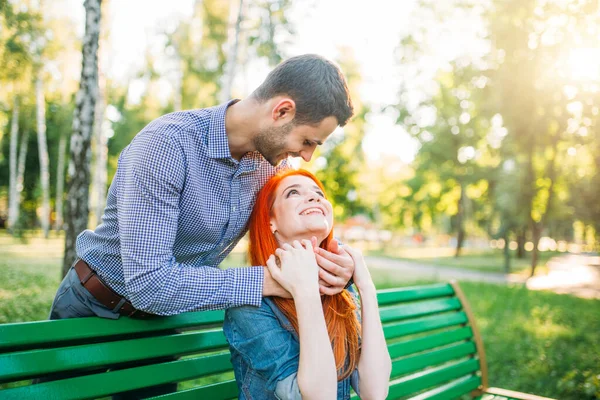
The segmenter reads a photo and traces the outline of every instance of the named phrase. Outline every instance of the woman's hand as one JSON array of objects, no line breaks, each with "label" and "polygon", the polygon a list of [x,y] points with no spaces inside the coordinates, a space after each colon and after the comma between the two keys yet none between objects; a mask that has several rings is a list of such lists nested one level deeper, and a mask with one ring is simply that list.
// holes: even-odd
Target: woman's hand
[{"label": "woman's hand", "polygon": [[[275,255],[271,255],[267,261],[267,266],[272,277],[295,298],[299,295],[304,294],[319,294],[319,268],[316,261],[312,245],[310,240],[303,240],[301,244],[297,239],[292,245],[286,244],[276,250]],[[276,263],[278,258],[281,268]]]},{"label": "woman's hand", "polygon": [[362,252],[359,250],[346,245],[343,246],[343,247],[353,260],[355,265],[353,277],[354,283],[361,292],[361,288],[370,288],[374,286],[370,273],[366,265]]}]

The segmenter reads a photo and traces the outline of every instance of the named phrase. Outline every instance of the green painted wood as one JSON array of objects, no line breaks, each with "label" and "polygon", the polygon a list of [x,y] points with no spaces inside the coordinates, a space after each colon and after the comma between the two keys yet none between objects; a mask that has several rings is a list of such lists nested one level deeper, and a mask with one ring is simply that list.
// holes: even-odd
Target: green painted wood
[{"label": "green painted wood", "polygon": [[441,297],[450,296],[454,294],[453,288],[448,284],[433,284],[431,285],[426,285],[401,288],[396,288],[383,290],[379,290],[377,294],[378,302],[379,306],[389,305],[391,304],[419,300]]},{"label": "green painted wood", "polygon": [[0,324],[0,351],[9,350],[15,350],[28,347],[33,348],[38,345],[46,345],[50,343],[68,343],[76,340],[123,335],[135,333],[147,332],[207,326],[206,325],[222,324],[225,311],[210,311],[186,313],[169,317],[160,317],[150,320],[138,320],[122,317],[117,320],[112,320],[96,317],[8,324]]},{"label": "green painted wood", "polygon": [[434,387],[454,379],[457,379],[468,374],[472,374],[478,370],[479,366],[478,360],[472,359],[449,365],[447,365],[420,373],[404,377],[390,384],[388,399],[392,399],[418,393],[423,390]]},{"label": "green painted wood", "polygon": [[207,357],[187,359],[140,367],[113,371],[97,374],[27,386],[0,391],[0,398],[4,400],[43,399],[61,399],[68,400],[104,397],[115,393],[167,383],[193,379],[208,375],[225,372],[232,370],[229,351]]},{"label": "green painted wood", "polygon": [[398,376],[416,372],[427,367],[431,367],[476,353],[476,348],[474,342],[465,342],[440,349],[399,359],[393,362],[392,365],[391,378],[396,378]]},{"label": "green painted wood", "polygon": [[82,369],[98,366],[112,365],[129,361],[147,359],[173,355],[182,355],[228,347],[221,328],[204,331],[139,339],[132,339],[105,343],[81,345],[54,349],[16,352],[0,355],[0,382],[23,379],[42,375],[54,372]]},{"label": "green painted wood", "polygon": [[481,378],[478,376],[472,376],[454,381],[430,391],[428,391],[417,396],[409,398],[409,400],[449,400],[456,399],[478,388],[481,384]]},{"label": "green painted wood", "polygon": [[446,312],[458,310],[462,308],[460,301],[456,298],[447,298],[410,303],[410,304],[385,307],[379,309],[380,316],[382,323],[384,323],[431,315]]},{"label": "green painted wood", "polygon": [[414,320],[388,324],[383,325],[384,333],[386,339],[396,338],[412,334],[420,333],[442,328],[463,324],[464,324],[469,320],[464,312],[458,312],[449,314],[427,317]]},{"label": "green painted wood", "polygon": [[153,397],[149,399],[156,400],[185,400],[214,399],[229,399],[238,397],[239,394],[237,385],[235,380],[226,381],[201,387],[194,388],[179,392]]},{"label": "green painted wood", "polygon": [[414,339],[401,341],[388,344],[388,349],[390,356],[392,359],[412,354],[457,342],[466,340],[473,336],[472,331],[470,327],[464,327],[456,329],[432,334]]}]

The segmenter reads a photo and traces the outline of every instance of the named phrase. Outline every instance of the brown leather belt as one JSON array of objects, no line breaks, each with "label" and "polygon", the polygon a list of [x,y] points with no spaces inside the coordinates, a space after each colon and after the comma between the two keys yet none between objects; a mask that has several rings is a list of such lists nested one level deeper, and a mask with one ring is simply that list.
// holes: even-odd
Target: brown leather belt
[{"label": "brown leather belt", "polygon": [[75,263],[74,268],[82,285],[102,304],[109,309],[122,315],[138,319],[146,319],[156,317],[156,315],[148,313],[135,309],[131,303],[125,298],[119,295],[115,292],[107,285],[103,281],[89,266],[86,262],[80,259]]}]

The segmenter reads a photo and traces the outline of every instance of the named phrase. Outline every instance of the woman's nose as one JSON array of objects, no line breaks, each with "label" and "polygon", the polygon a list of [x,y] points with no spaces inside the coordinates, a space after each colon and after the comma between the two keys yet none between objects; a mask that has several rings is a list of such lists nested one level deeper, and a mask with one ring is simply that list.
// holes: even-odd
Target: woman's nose
[{"label": "woman's nose", "polygon": [[313,192],[310,192],[308,196],[308,197],[307,201],[310,202],[317,201],[315,202],[320,202],[320,198],[319,195]]}]

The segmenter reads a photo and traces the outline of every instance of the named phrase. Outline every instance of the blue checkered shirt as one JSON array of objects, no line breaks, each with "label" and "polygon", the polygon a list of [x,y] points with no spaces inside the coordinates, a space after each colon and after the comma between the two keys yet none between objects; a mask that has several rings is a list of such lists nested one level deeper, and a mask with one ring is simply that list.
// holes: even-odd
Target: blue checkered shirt
[{"label": "blue checkered shirt", "polygon": [[258,191],[270,177],[286,164],[273,168],[258,152],[246,153],[239,162],[231,157],[225,127],[225,111],[233,101],[216,107],[171,113],[157,119],[144,128],[121,153],[116,174],[110,187],[102,222],[94,231],[86,230],[77,237],[77,256],[86,261],[111,288],[131,301],[137,309],[160,315],[170,315],[195,310],[219,309],[243,305],[260,305],[262,297],[263,266],[223,269],[217,267],[247,231],[247,223]]}]

